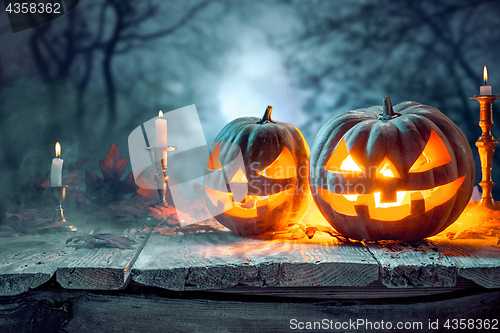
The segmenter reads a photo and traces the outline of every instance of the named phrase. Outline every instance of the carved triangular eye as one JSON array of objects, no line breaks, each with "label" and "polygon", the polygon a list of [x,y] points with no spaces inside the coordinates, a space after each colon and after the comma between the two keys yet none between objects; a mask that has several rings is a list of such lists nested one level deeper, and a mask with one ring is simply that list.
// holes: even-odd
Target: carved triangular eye
[{"label": "carved triangular eye", "polygon": [[361,172],[362,170],[352,158],[351,155],[348,155],[341,164],[340,169],[342,171],[346,171]]},{"label": "carved triangular eye", "polygon": [[415,173],[424,172],[446,164],[452,161],[451,157],[447,148],[443,141],[436,132],[432,128],[431,134],[427,143],[424,149],[420,155],[414,163],[409,170],[409,173]]},{"label": "carved triangular eye", "polygon": [[377,172],[376,177],[379,178],[400,178],[400,176],[397,170],[392,162],[386,157],[382,160],[382,161],[377,169]]},{"label": "carved triangular eye", "polygon": [[286,146],[285,146],[279,156],[267,167],[261,171],[256,173],[267,178],[274,179],[285,179],[292,178],[296,177],[297,173],[294,157]]},{"label": "carved triangular eye", "polygon": [[213,171],[217,170],[221,170],[223,169],[220,161],[220,146],[221,142],[219,141],[215,147],[213,149],[209,157],[209,159],[207,165],[207,169]]},{"label": "carved triangular eye", "polygon": [[336,172],[362,172],[361,167],[357,164],[349,153],[346,146],[344,137],[337,145],[335,149],[326,164],[325,167],[326,170]]}]

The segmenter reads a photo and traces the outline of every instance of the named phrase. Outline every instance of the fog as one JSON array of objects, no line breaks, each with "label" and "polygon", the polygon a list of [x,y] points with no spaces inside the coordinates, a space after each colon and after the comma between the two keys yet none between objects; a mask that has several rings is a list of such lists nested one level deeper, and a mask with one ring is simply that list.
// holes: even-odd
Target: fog
[{"label": "fog", "polygon": [[[310,147],[321,125],[338,112],[381,104],[386,93],[390,94],[394,104],[410,100],[437,107],[455,122],[467,136],[476,159],[476,184],[480,181],[480,165],[474,143],[480,135],[478,103],[468,98],[479,93],[484,65],[488,66],[493,93],[500,93],[500,65],[498,61],[500,34],[500,4],[497,0],[467,1],[440,0],[408,1],[371,0],[359,1],[172,1],[89,0],[80,2],[66,14],[46,23],[14,33],[5,12],[0,18],[0,198],[3,211],[13,210],[12,201],[6,197],[19,195],[21,186],[38,172],[43,176],[49,172],[55,141],[61,142],[65,164],[88,158],[77,176],[84,179],[84,171],[99,173],[99,161],[104,159],[112,144],[116,144],[123,158],[128,157],[127,137],[136,127],[157,116],[159,110],[168,111],[195,104],[207,143],[212,141],[224,125],[236,118],[246,116],[262,117],[267,105],[274,106],[273,119],[293,123],[302,131]],[[497,152],[493,169],[493,181],[500,182],[500,159]],[[494,196],[500,200],[499,186],[494,188]],[[492,133],[500,138],[499,127],[495,126]],[[500,116],[495,104],[494,120]],[[28,205],[20,199],[15,205]],[[128,164],[125,173],[132,172]]]}]

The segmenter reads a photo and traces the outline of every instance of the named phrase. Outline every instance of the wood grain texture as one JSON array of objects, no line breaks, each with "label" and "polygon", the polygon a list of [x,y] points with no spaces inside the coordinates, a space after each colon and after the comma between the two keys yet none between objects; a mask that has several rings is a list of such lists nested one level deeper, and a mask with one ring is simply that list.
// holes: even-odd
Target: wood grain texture
[{"label": "wood grain texture", "polygon": [[[446,331],[443,326],[446,319],[459,318],[490,320],[497,318],[500,311],[500,291],[480,292],[476,294],[462,293],[443,297],[439,295],[425,298],[418,298],[410,303],[404,300],[378,300],[368,301],[344,300],[316,301],[312,299],[286,302],[271,298],[250,298],[242,296],[238,299],[231,297],[215,299],[208,294],[194,293],[184,296],[166,294],[157,291],[134,293],[111,291],[104,293],[75,290],[46,290],[26,293],[17,297],[0,297],[0,332],[7,332],[170,332],[292,332],[291,320],[306,323],[322,322],[325,318],[328,324],[364,320],[353,328],[339,329],[332,328],[324,331],[361,331],[393,332],[408,331],[417,332]],[[373,329],[374,322],[379,324],[391,322],[392,329]],[[409,323],[414,326],[407,330],[395,329],[398,322]],[[439,325],[438,331],[429,329],[428,324],[437,320]],[[317,329],[295,331],[323,331]],[[372,323],[372,330],[368,325],[368,321]]]},{"label": "wood grain texture", "polygon": [[4,237],[0,238],[0,296],[17,295],[27,291],[32,288],[35,288],[49,280],[55,272],[59,264],[74,252],[74,248],[65,247],[65,242],[68,237],[68,233],[59,233],[55,234],[29,235],[23,235],[19,237]]},{"label": "wood grain texture", "polygon": [[498,239],[495,237],[485,237],[481,239],[463,239],[449,240],[444,238],[432,239],[432,243],[436,246],[440,254],[445,255],[449,261],[457,267],[459,276],[469,279],[486,288],[500,288],[500,246],[496,245]]},{"label": "wood grain texture", "polygon": [[316,244],[302,242],[256,240],[237,237],[228,232],[216,234],[199,234],[167,237],[153,234],[132,269],[132,279],[142,284],[174,290],[213,289],[231,288],[237,285],[258,286],[265,287],[274,286],[365,286],[378,279],[378,265],[368,251],[360,244],[338,244],[334,237]]},{"label": "wood grain texture", "polygon": [[384,241],[366,244],[367,248],[374,256],[379,263],[382,283],[388,287],[394,288],[417,287],[452,287],[456,285],[457,269],[432,243],[423,240],[417,242],[407,243],[399,241]]},{"label": "wood grain texture", "polygon": [[138,232],[131,234],[121,231],[111,232],[117,236],[126,237],[136,242],[132,248],[120,249],[112,246],[106,243],[97,243],[94,248],[90,248],[80,247],[57,268],[56,275],[57,281],[63,288],[74,289],[113,290],[124,288],[127,284],[129,280],[131,268],[145,244],[149,236],[149,232]]},{"label": "wood grain texture", "polygon": [[458,277],[457,281],[457,285],[453,287],[431,287],[409,288],[389,288],[383,285],[381,281],[376,281],[365,287],[344,287],[340,286],[330,287],[271,287],[263,288],[247,286],[237,286],[233,288],[226,289],[210,290],[210,292],[227,294],[266,297],[297,298],[304,299],[322,299],[326,300],[337,299],[362,300],[377,300],[416,297],[422,296],[441,295],[445,296],[450,293],[455,293],[467,289],[480,287],[477,284],[470,280]]}]

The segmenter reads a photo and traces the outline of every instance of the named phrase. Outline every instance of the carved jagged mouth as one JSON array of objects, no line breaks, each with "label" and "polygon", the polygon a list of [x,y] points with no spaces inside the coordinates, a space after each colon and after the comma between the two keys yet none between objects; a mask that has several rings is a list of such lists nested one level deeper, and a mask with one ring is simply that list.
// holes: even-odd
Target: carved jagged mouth
[{"label": "carved jagged mouth", "polygon": [[214,190],[207,186],[205,186],[206,193],[208,197],[217,211],[217,215],[223,213],[237,217],[246,218],[253,218],[258,216],[258,207],[266,207],[270,210],[272,210],[284,203],[291,196],[295,193],[296,186],[289,187],[282,191],[268,196],[246,195],[243,201],[239,202],[235,202],[233,199],[233,193]]},{"label": "carved jagged mouth", "polygon": [[381,192],[377,192],[369,194],[346,195],[333,193],[326,189],[316,187],[320,197],[329,204],[336,211],[341,214],[351,216],[358,216],[360,212],[367,212],[370,219],[386,221],[395,221],[400,220],[408,216],[426,212],[449,201],[455,194],[465,180],[465,175],[452,182],[426,190],[398,191],[396,201],[387,203],[381,202]]}]

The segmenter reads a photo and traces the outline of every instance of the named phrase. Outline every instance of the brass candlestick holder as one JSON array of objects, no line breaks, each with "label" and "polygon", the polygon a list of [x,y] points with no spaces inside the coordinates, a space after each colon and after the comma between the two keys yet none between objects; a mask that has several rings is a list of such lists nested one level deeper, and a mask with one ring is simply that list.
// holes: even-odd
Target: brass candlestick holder
[{"label": "brass candlestick holder", "polygon": [[167,198],[166,198],[168,186],[168,176],[167,172],[168,164],[168,152],[174,151],[178,148],[174,146],[169,146],[165,147],[147,147],[147,150],[154,152],[155,166],[157,171],[154,177],[157,187],[159,195],[159,205],[166,207],[168,206]]},{"label": "brass candlestick holder", "polygon": [[56,206],[53,219],[50,223],[52,224],[56,222],[60,222],[61,224],[59,227],[63,228],[68,231],[75,231],[78,229],[74,226],[66,224],[68,223],[64,215],[64,211],[62,207],[62,203],[66,196],[66,192],[67,184],[62,186],[51,186],[50,189],[52,197],[59,203]]},{"label": "brass candlestick holder", "polygon": [[492,180],[492,166],[495,149],[499,142],[491,135],[491,129],[494,123],[492,119],[492,102],[500,97],[500,95],[475,95],[469,99],[473,99],[478,100],[480,104],[480,118],[479,125],[482,131],[482,134],[476,142],[480,158],[482,173],[482,180],[479,184],[482,188],[482,196],[479,203],[482,206],[492,210],[500,210],[500,208],[493,198],[491,193],[492,189],[495,184]]}]

